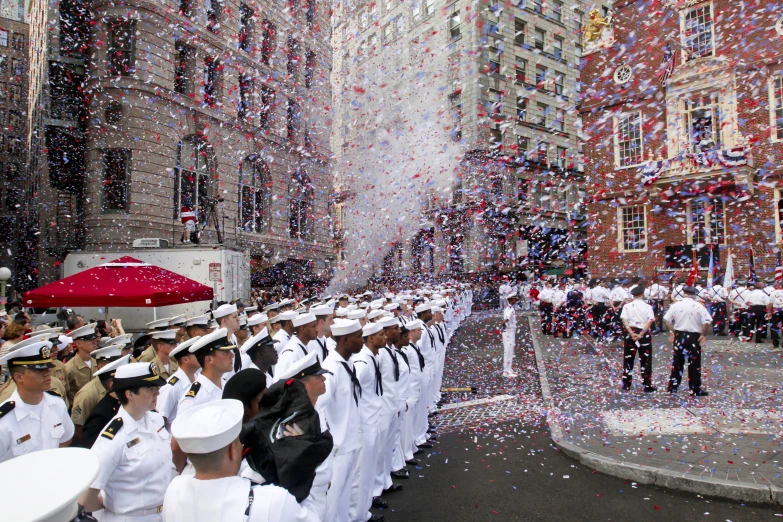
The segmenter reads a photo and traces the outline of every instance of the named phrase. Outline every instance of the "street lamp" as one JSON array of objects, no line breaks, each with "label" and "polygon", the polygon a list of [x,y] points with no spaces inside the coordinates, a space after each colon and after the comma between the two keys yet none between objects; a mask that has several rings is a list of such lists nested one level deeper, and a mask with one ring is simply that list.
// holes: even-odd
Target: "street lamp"
[{"label": "street lamp", "polygon": [[0,300],[4,301],[6,294],[6,286],[7,282],[11,277],[12,273],[10,269],[6,267],[0,267]]}]

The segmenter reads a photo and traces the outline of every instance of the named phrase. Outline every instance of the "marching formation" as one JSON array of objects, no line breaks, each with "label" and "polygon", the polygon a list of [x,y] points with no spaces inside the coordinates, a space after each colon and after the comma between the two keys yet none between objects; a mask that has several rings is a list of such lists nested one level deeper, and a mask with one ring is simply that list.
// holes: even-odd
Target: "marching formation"
[{"label": "marching formation", "polygon": [[78,501],[82,512],[104,521],[182,521],[255,520],[360,522],[384,520],[382,515],[370,513],[370,507],[387,508],[422,451],[432,446],[436,428],[430,421],[439,408],[446,347],[462,321],[471,313],[473,298],[469,285],[454,283],[380,296],[367,292],[354,296],[311,298],[298,302],[288,299],[264,307],[223,304],[206,314],[189,318],[181,316],[153,321],[135,341],[123,332],[104,337],[94,323],[33,331],[0,358],[10,377],[0,392],[0,463],[38,451],[72,445],[90,449],[100,462],[97,475]]}]

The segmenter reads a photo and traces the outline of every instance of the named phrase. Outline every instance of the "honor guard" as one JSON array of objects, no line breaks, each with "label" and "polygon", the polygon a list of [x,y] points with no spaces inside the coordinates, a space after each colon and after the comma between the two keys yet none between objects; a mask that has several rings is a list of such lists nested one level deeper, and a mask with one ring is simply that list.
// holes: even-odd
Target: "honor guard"
[{"label": "honor guard", "polygon": [[712,319],[704,306],[694,300],[696,290],[691,287],[684,287],[683,292],[685,297],[680,301],[673,303],[664,317],[664,321],[670,332],[670,340],[673,344],[673,357],[671,373],[667,390],[671,393],[676,393],[681,383],[686,359],[688,363],[688,376],[690,392],[695,396],[705,396],[709,393],[702,389],[701,376],[701,351],[706,338],[707,330]]},{"label": "honor guard", "polygon": [[645,393],[655,392],[656,388],[652,384],[652,341],[650,330],[655,321],[653,308],[642,300],[645,290],[640,284],[630,289],[634,300],[623,306],[620,316],[624,327],[625,338],[624,345],[623,381],[622,390],[627,391],[631,390],[634,362],[635,357],[638,351],[642,379]]},{"label": "honor guard", "polygon": [[7,365],[12,379],[17,387],[9,399],[0,404],[0,463],[31,452],[70,445],[74,432],[74,427],[62,398],[50,391],[52,365],[50,354],[51,343],[47,341],[39,341],[17,349],[0,358],[0,364]]}]

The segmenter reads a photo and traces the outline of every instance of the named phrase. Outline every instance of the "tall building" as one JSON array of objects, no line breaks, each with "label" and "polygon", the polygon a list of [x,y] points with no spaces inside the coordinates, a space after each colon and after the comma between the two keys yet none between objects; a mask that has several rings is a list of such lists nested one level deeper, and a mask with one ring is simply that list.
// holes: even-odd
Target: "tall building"
[{"label": "tall building", "polygon": [[[388,270],[410,274],[426,272],[459,272],[512,269],[524,258],[547,266],[566,264],[582,234],[583,213],[581,203],[584,192],[580,154],[579,73],[584,7],[582,0],[523,0],[509,3],[419,0],[412,2],[342,2],[335,7],[333,80],[335,100],[335,120],[332,145],[336,155],[349,154],[363,123],[388,108],[389,102],[379,96],[377,104],[366,103],[357,108],[353,87],[369,57],[387,47],[394,47],[397,58],[389,66],[400,71],[397,82],[416,82],[416,66],[442,59],[447,65],[434,106],[441,104],[446,108],[441,117],[462,155],[454,187],[447,199],[431,193],[421,206],[425,225],[403,244],[393,244],[384,266]],[[350,194],[342,194],[346,207],[350,205]],[[384,91],[396,92],[393,85]]]},{"label": "tall building", "polygon": [[68,252],[81,249],[109,251],[130,247],[136,238],[166,238],[172,246],[182,246],[183,225],[191,211],[197,211],[202,244],[223,244],[231,248],[250,251],[254,271],[283,263],[306,266],[313,277],[328,278],[333,254],[330,232],[331,186],[329,132],[331,50],[329,38],[330,5],[314,0],[290,0],[285,3],[250,0],[184,0],[170,4],[156,4],[135,0],[118,5],[82,0],[66,0],[49,4],[45,15],[31,10],[42,69],[31,73],[31,120],[36,126],[30,136],[30,193],[36,194],[38,253],[38,285],[57,278],[57,266]]},{"label": "tall building", "polygon": [[617,3],[609,18],[595,12],[593,27],[601,43],[584,59],[582,115],[589,140],[586,149],[589,227],[589,267],[593,274],[622,276],[688,273],[695,260],[706,277],[712,251],[714,265],[724,268],[731,250],[735,275],[748,275],[751,248],[758,277],[771,275],[781,246],[783,127],[783,20],[773,1],[760,0],[749,11],[731,0],[658,2],[639,0]]}]

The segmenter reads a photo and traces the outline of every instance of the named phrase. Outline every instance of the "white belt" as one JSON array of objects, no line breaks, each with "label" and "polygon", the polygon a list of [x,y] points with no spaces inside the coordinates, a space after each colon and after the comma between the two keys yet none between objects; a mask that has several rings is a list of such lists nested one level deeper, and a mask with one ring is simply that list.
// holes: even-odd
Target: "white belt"
[{"label": "white belt", "polygon": [[120,514],[115,513],[108,510],[106,510],[114,515],[122,517],[132,517],[130,518],[139,517],[143,517],[151,515],[158,514],[162,512],[162,505],[152,508],[135,510]]}]

